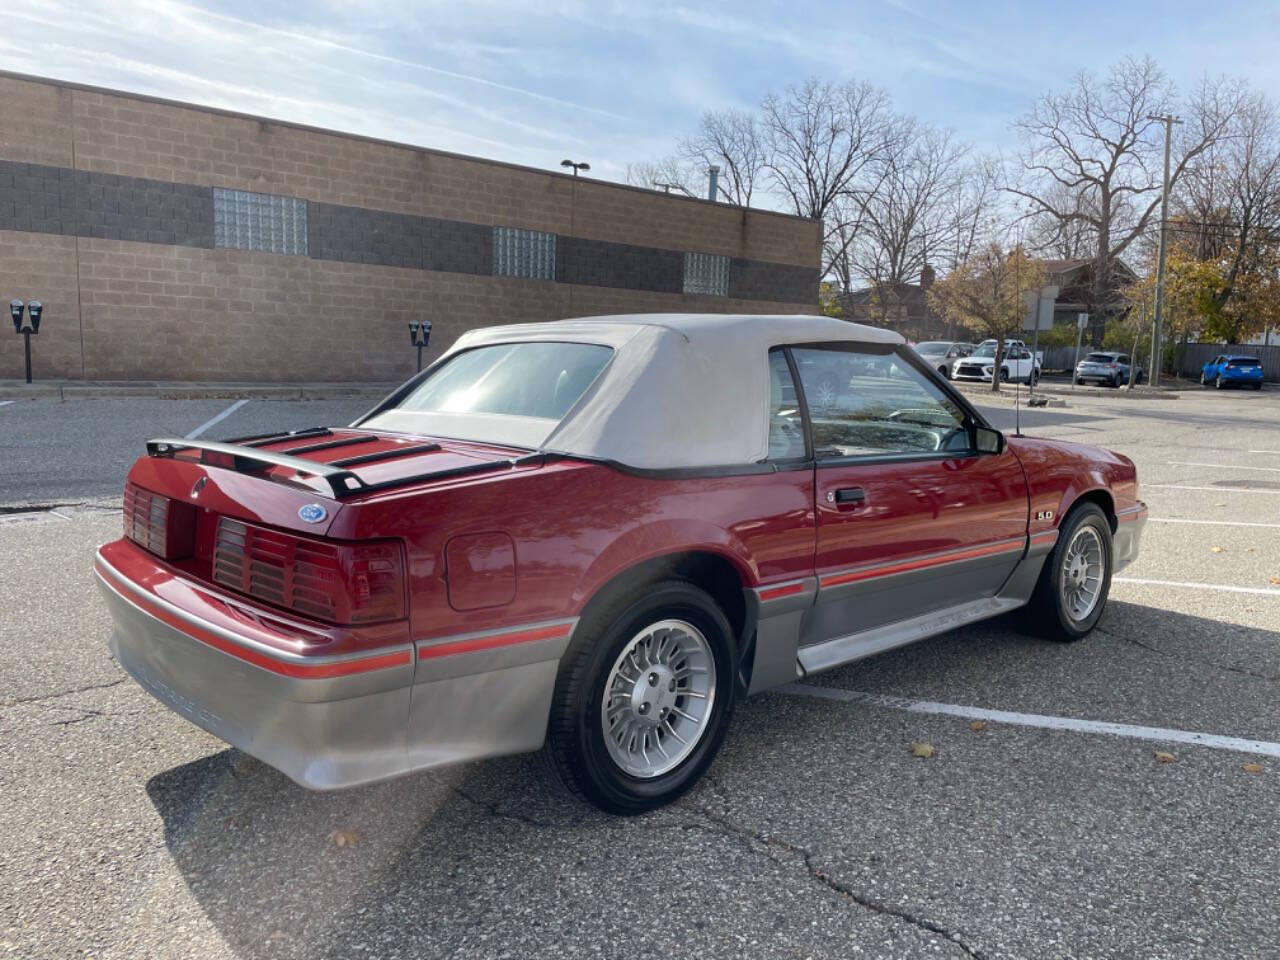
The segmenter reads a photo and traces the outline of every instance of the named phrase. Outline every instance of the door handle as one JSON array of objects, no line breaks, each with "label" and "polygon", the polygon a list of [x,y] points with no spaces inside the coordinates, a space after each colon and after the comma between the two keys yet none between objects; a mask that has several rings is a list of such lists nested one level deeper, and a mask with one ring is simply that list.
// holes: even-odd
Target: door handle
[{"label": "door handle", "polygon": [[863,488],[859,487],[851,487],[847,488],[839,488],[829,495],[829,500],[839,504],[857,504],[865,502],[866,497]]}]

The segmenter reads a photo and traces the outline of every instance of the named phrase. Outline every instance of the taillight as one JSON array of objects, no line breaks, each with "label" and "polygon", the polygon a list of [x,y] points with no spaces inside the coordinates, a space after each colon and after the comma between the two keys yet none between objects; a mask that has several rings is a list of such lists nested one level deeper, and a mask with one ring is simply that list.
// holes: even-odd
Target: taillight
[{"label": "taillight", "polygon": [[403,618],[405,614],[405,585],[403,553],[396,541],[341,543],[307,538],[220,517],[214,547],[212,576],[214,581],[263,601],[312,617],[342,624],[363,624]]},{"label": "taillight", "polygon": [[182,559],[191,555],[194,548],[196,522],[194,505],[174,500],[148,491],[131,483],[126,483],[123,500],[123,530],[125,537],[166,560]]}]

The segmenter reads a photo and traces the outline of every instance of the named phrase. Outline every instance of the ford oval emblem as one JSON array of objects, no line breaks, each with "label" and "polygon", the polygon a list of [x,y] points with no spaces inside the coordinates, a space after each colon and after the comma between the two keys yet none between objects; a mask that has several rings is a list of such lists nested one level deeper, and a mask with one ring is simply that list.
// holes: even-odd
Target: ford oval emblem
[{"label": "ford oval emblem", "polygon": [[298,514],[303,521],[310,523],[318,523],[323,521],[327,516],[327,512],[324,507],[318,504],[312,503],[299,507]]}]

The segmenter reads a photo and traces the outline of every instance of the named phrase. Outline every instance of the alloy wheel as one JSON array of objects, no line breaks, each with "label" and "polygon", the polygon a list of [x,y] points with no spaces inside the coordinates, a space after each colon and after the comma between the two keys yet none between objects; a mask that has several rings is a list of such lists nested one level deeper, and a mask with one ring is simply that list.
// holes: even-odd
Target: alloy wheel
[{"label": "alloy wheel", "polygon": [[1069,618],[1078,623],[1087,619],[1096,606],[1101,595],[1105,571],[1105,553],[1101,538],[1096,528],[1088,523],[1077,528],[1063,555],[1060,579],[1060,590],[1063,608]]},{"label": "alloy wheel", "polygon": [[671,771],[690,755],[709,728],[715,700],[716,668],[710,645],[703,633],[685,620],[657,621],[638,632],[624,647],[608,675],[601,704],[601,721],[606,747],[613,762],[628,775],[643,779],[655,778]]}]

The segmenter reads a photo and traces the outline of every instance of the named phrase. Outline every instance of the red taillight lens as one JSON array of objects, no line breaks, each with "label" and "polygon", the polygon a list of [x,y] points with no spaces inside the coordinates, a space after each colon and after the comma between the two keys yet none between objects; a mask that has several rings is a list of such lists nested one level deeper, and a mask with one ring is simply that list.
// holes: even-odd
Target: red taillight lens
[{"label": "red taillight lens", "polygon": [[214,548],[212,577],[214,581],[261,600],[312,617],[342,624],[363,624],[403,618],[405,614],[405,584],[403,555],[399,544],[393,541],[373,541],[351,544],[310,539],[222,517],[219,521]]},{"label": "red taillight lens", "polygon": [[131,483],[126,483],[123,501],[124,535],[147,550],[167,560],[181,559],[190,556],[194,550],[195,528],[195,509],[193,505],[155,494]]}]

